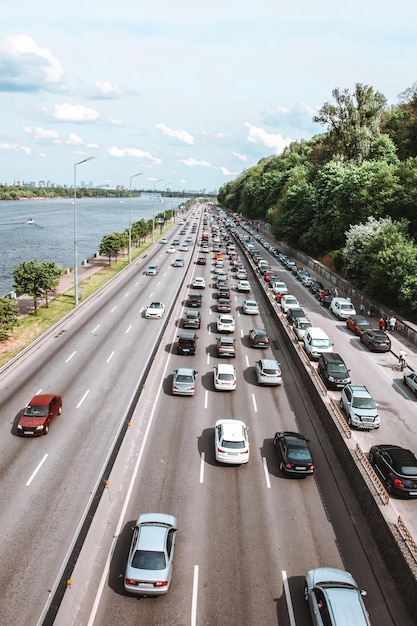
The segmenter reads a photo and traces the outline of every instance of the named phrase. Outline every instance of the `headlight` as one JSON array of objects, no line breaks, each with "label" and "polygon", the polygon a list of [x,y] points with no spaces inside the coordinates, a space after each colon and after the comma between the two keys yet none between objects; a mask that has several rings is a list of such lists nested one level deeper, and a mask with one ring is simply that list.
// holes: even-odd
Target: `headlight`
[{"label": "headlight", "polygon": [[44,425],[40,425],[36,427],[36,430],[42,430],[44,429]]},{"label": "headlight", "polygon": [[330,382],[335,382],[335,380],[333,376],[329,376],[328,379]]}]

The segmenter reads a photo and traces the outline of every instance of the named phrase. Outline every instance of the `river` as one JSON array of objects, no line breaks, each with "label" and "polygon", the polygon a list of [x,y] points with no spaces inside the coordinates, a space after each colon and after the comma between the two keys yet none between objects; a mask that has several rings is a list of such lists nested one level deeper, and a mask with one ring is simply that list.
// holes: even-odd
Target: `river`
[{"label": "river", "polygon": [[[50,199],[7,201],[0,201],[0,297],[13,291],[13,270],[19,263],[36,259],[39,262],[53,261],[61,268],[74,267],[74,201],[68,197],[60,199]],[[79,198],[76,203],[77,217],[77,253],[79,264],[84,260],[92,257],[98,250],[103,236],[115,232],[122,232],[129,227],[129,203],[130,209],[131,223],[144,219],[152,219],[153,211],[157,214],[177,208],[187,200],[183,198],[175,198],[144,195],[139,197],[132,195],[131,199],[105,198]]]}]

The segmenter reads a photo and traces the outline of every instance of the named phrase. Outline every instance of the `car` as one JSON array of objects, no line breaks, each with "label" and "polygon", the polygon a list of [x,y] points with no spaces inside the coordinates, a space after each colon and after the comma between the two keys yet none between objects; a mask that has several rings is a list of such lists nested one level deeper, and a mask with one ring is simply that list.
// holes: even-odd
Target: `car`
[{"label": "car", "polygon": [[162,237],[160,240],[161,245],[162,244],[166,244],[168,243],[168,239],[166,237]]},{"label": "car", "polygon": [[222,284],[218,286],[217,291],[217,298],[230,298],[230,289],[227,285],[223,284]]},{"label": "car", "polygon": [[307,317],[299,317],[294,320],[293,326],[292,326],[295,334],[298,340],[301,341],[303,340],[305,333],[308,328],[312,327],[312,323],[309,321]]},{"label": "car", "polygon": [[290,294],[285,294],[282,298],[280,303],[281,309],[285,314],[287,314],[290,308],[300,308],[300,305],[296,297]]},{"label": "car", "polygon": [[249,451],[248,429],[246,425],[243,421],[235,419],[221,419],[216,421],[214,429],[214,436],[215,458],[217,462],[228,464],[244,464],[249,462]]},{"label": "car", "polygon": [[344,626],[348,624],[358,626],[371,626],[370,620],[363,601],[366,592],[360,589],[351,574],[347,571],[331,567],[321,567],[310,570],[307,574],[305,580],[304,596],[309,606],[312,620],[314,626]]},{"label": "car", "polygon": [[176,248],[172,246],[171,246],[167,248],[166,252],[169,254],[175,254],[176,252]]},{"label": "car", "polygon": [[310,285],[310,289],[311,293],[315,294],[317,291],[323,288],[324,288],[324,286],[321,282],[316,280]]},{"label": "car", "polygon": [[205,278],[201,277],[194,277],[193,281],[192,282],[192,286],[193,288],[204,289],[206,285],[206,283]]},{"label": "car", "polygon": [[174,246],[179,246],[180,244],[180,240],[178,238],[174,238],[176,239],[173,239],[172,244]]},{"label": "car", "polygon": [[377,406],[372,396],[365,385],[357,384],[348,384],[342,390],[340,402],[340,407],[346,413],[349,426],[364,430],[369,430],[379,428],[380,424],[380,417],[378,413]]},{"label": "car", "polygon": [[177,258],[173,263],[173,267],[184,267],[184,259],[180,258]]},{"label": "car", "polygon": [[48,434],[51,421],[58,415],[62,414],[62,396],[55,394],[38,394],[33,397],[21,413],[17,426],[17,431],[20,436],[38,436]]},{"label": "car", "polygon": [[202,295],[199,293],[189,293],[185,302],[185,305],[189,307],[194,307],[198,308],[202,306]]},{"label": "car", "polygon": [[218,315],[216,322],[217,332],[232,333],[235,331],[235,321],[233,316],[229,314],[222,313]]},{"label": "car", "polygon": [[320,302],[325,298],[329,296],[333,293],[331,289],[322,287],[324,288],[321,288],[314,294],[315,296],[319,301]]},{"label": "car", "polygon": [[216,390],[232,391],[236,389],[237,383],[236,369],[233,365],[226,363],[221,363],[214,366],[213,371],[214,386]]},{"label": "car", "polygon": [[301,282],[303,285],[304,286],[308,288],[315,282],[315,278],[309,274],[306,275],[305,275],[301,278]]},{"label": "car", "polygon": [[270,342],[267,331],[264,329],[257,328],[259,329],[251,329],[249,332],[249,342],[251,347],[262,348],[269,348]]},{"label": "car", "polygon": [[371,325],[368,319],[362,315],[350,315],[346,321],[346,325],[348,329],[355,333],[355,335],[359,336],[366,330],[371,329]]},{"label": "car", "polygon": [[259,385],[263,385],[278,386],[282,384],[282,376],[280,368],[280,364],[274,359],[260,359],[255,362],[255,372],[257,377],[257,381]]},{"label": "car", "polygon": [[216,339],[216,351],[217,357],[223,357],[234,358],[236,355],[236,342],[234,338],[230,336],[221,336]]},{"label": "car", "polygon": [[220,312],[224,312],[228,313],[231,312],[231,308],[232,308],[231,304],[231,300],[229,298],[221,297],[217,299],[217,311]]},{"label": "car", "polygon": [[154,276],[158,274],[159,270],[157,265],[149,265],[146,271],[146,275],[150,276]]},{"label": "car", "polygon": [[196,334],[191,332],[185,332],[178,335],[177,340],[178,338],[177,345],[177,353],[183,355],[195,355],[196,351],[197,343],[198,338]]},{"label": "car", "polygon": [[200,312],[194,309],[185,312],[184,318],[183,321],[183,328],[194,328],[199,329],[201,325],[201,317]]},{"label": "car", "polygon": [[296,319],[301,318],[305,319],[306,315],[303,309],[301,308],[290,308],[288,311],[287,316],[287,320],[288,324],[292,326],[294,323]]},{"label": "car", "polygon": [[243,293],[250,293],[251,289],[249,281],[245,280],[239,280],[237,284],[237,291]]},{"label": "car", "polygon": [[338,353],[330,352],[320,354],[318,361],[318,365],[317,372],[325,384],[326,387],[330,389],[341,389],[351,382],[351,381],[347,367],[341,356]]},{"label": "car", "polygon": [[329,308],[330,312],[334,314],[337,319],[346,321],[348,317],[352,315],[356,315],[356,311],[350,299],[348,298],[334,297],[331,302]]},{"label": "car", "polygon": [[403,448],[397,445],[384,444],[372,446],[369,452],[369,460],[372,465],[384,482],[389,493],[400,497],[417,498],[417,459],[414,453],[408,449]]},{"label": "car", "polygon": [[259,306],[256,300],[244,300],[242,304],[242,310],[244,314],[253,315],[255,315],[259,313]]},{"label": "car", "polygon": [[273,281],[272,285],[272,289],[275,295],[280,294],[284,295],[288,294],[288,288],[285,282],[279,281]]},{"label": "car", "polygon": [[246,270],[242,269],[237,269],[236,274],[236,278],[239,280],[246,280],[247,278],[247,274]]},{"label": "car", "polygon": [[405,385],[409,387],[413,392],[416,397],[417,397],[417,371],[410,371],[412,372],[404,373],[403,377],[403,381]]},{"label": "car", "polygon": [[308,444],[308,440],[301,433],[289,431],[277,432],[276,431],[273,442],[280,461],[280,472],[294,476],[306,477],[314,473],[314,461]]},{"label": "car", "polygon": [[158,319],[163,317],[165,311],[165,307],[163,303],[155,301],[150,303],[150,305],[146,308],[145,313],[145,318],[150,319],[155,318],[153,319]]},{"label": "car", "polygon": [[150,596],[166,594],[171,584],[174,553],[177,528],[177,520],[175,516],[161,513],[146,513],[139,516],[134,527],[124,578],[124,587],[127,592],[138,595]]},{"label": "car", "polygon": [[185,252],[189,251],[189,246],[186,244],[182,244],[179,248],[180,251]]},{"label": "car", "polygon": [[196,261],[197,265],[206,265],[206,257],[202,256],[198,256]]},{"label": "car", "polygon": [[174,370],[174,373],[172,383],[172,395],[194,396],[195,392],[196,378],[198,371],[192,368],[185,367],[181,367]]},{"label": "car", "polygon": [[363,344],[367,346],[370,351],[381,352],[386,352],[391,350],[391,341],[388,335],[384,331],[380,330],[368,329],[363,332],[360,336],[360,340]]}]

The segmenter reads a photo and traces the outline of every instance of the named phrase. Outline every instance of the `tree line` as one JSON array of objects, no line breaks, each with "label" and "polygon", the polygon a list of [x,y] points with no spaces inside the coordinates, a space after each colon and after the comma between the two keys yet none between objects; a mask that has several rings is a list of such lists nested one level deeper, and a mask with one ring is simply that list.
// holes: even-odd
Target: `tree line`
[{"label": "tree line", "polygon": [[386,97],[371,87],[357,83],[353,92],[337,88],[332,91],[332,101],[324,104],[313,120],[325,127],[324,132],[306,140],[294,142],[279,155],[266,157],[220,189],[218,199],[223,206],[251,220],[263,219],[270,223],[274,238],[317,258],[330,258],[337,270],[369,295],[417,321],[417,83],[400,94],[398,105],[387,107]]}]

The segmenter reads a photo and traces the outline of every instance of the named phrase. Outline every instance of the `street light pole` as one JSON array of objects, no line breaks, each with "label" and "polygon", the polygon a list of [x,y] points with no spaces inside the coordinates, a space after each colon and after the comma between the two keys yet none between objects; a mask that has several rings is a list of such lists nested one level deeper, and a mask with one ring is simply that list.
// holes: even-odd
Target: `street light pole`
[{"label": "street light pole", "polygon": [[129,229],[128,234],[129,238],[128,243],[128,262],[130,265],[131,261],[131,251],[132,247],[131,234],[132,229],[131,226],[131,199],[132,183],[132,179],[138,176],[142,175],[142,173],[137,173],[137,174],[130,176],[129,197]]},{"label": "street light pole", "polygon": [[76,202],[77,198],[76,175],[76,170],[77,166],[84,163],[94,159],[95,157],[91,156],[74,164],[74,279],[75,301],[75,306],[77,306],[79,302],[79,295],[78,262],[78,245],[77,212],[77,207]]},{"label": "street light pole", "polygon": [[152,244],[154,244],[155,238],[155,184],[158,182],[160,182],[164,179],[156,179],[158,180],[154,180],[153,191],[153,211],[152,230]]}]

